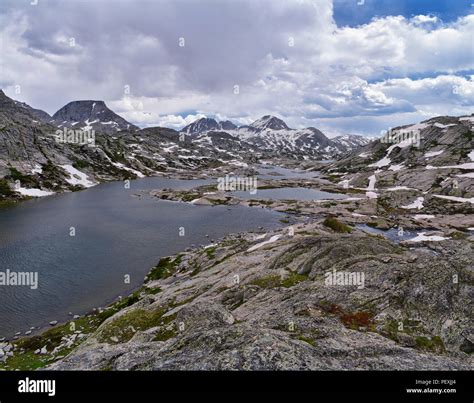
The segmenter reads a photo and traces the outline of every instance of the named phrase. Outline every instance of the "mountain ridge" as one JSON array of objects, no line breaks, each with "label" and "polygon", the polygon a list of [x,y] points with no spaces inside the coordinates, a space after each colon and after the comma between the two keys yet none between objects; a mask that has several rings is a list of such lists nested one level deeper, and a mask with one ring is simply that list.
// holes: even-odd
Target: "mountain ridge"
[{"label": "mountain ridge", "polygon": [[[380,139],[364,144],[367,139],[360,136],[341,136],[329,139],[318,128],[292,129],[269,114],[257,120],[253,130],[247,130],[251,125],[234,128],[233,122],[208,119],[196,126],[193,135],[160,126],[140,129],[135,126],[128,130],[105,129],[116,125],[105,125],[89,120],[95,113],[110,118],[117,119],[117,125],[129,123],[109,110],[104,102],[91,100],[69,103],[53,115],[54,119],[49,119],[47,113],[8,97],[0,91],[0,179],[11,187],[20,179],[24,196],[35,195],[39,192],[56,192],[81,189],[94,183],[170,173],[210,172],[217,166],[231,166],[243,169],[260,160],[279,160],[284,159],[303,162],[308,167],[321,160],[337,159],[325,172],[331,176],[337,175],[338,181],[348,181],[349,187],[362,188],[368,187],[369,179],[374,174],[377,178],[376,187],[385,182],[398,186],[411,186],[425,191],[438,182],[437,172],[441,169],[460,183],[459,196],[463,197],[473,191],[469,158],[473,116],[455,117],[436,117],[423,122],[394,129],[400,131],[418,128],[423,136],[421,152],[414,151],[394,145],[388,155],[389,144],[382,144]],[[97,128],[94,148],[81,144],[59,144],[55,139],[55,132],[64,127],[82,129],[83,125]],[[447,187],[450,182],[446,180],[440,188],[448,195],[453,193]],[[402,161],[407,158],[411,162],[403,167]],[[74,124],[75,118],[86,119]],[[78,177],[88,178],[79,182]],[[223,126],[233,128],[224,130]]]}]

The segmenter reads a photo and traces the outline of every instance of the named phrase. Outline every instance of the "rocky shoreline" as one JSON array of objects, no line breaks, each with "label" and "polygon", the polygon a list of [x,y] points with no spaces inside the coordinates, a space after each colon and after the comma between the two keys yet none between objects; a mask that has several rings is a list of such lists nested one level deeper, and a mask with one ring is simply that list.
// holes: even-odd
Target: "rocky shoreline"
[{"label": "rocky shoreline", "polygon": [[[267,179],[259,181],[259,190],[302,186],[347,195],[346,199],[309,201],[260,199],[244,200],[216,189],[216,185],[207,185],[189,190],[155,190],[148,193],[160,199],[204,205],[241,205],[278,210],[296,218],[298,222],[280,230],[262,234],[248,233],[231,235],[208,246],[189,249],[177,255],[163,258],[147,277],[142,288],[107,307],[53,328],[42,334],[8,343],[0,362],[0,369],[131,369],[472,369],[473,333],[472,325],[474,216],[465,213],[466,203],[442,199],[430,202],[430,195],[425,195],[422,215],[418,209],[390,209],[384,201],[387,195],[397,195],[397,206],[417,196],[411,192],[380,190],[377,198],[366,197],[367,189],[345,189],[326,176],[308,179]],[[400,227],[422,233],[413,240],[395,242],[364,230],[361,225],[382,231]],[[363,273],[365,282],[362,288],[354,284],[327,284],[327,273]]]},{"label": "rocky shoreline", "polygon": [[[51,365],[49,369],[153,370],[160,369],[438,369],[469,369],[472,365],[472,284],[472,243],[464,241],[423,242],[414,247],[395,245],[379,236],[368,235],[357,229],[339,226],[325,220],[299,224],[266,234],[242,234],[229,237],[214,245],[163,259],[146,278],[145,288],[133,303],[109,317],[76,349],[65,358]],[[337,284],[328,286],[326,273],[347,271],[365,273],[364,286]]]},{"label": "rocky shoreline", "polygon": [[[418,197],[418,191],[403,189],[387,190],[379,189],[379,194],[377,198],[367,197],[367,189],[359,188],[346,189],[322,177],[311,179],[297,179],[259,180],[259,187],[255,195],[248,199],[243,199],[236,196],[231,192],[219,191],[216,184],[206,185],[187,190],[160,189],[147,192],[151,196],[164,200],[183,202],[206,206],[219,205],[237,205],[249,207],[268,208],[281,212],[302,217],[315,217],[334,216],[348,224],[365,224],[384,231],[391,228],[416,229],[430,228],[432,232],[450,237],[463,238],[473,240],[474,216],[474,207],[470,201],[459,201],[441,198],[424,193],[422,210],[416,206],[412,208],[402,208],[398,206],[410,206]],[[292,199],[285,200],[265,199],[259,197],[258,190],[286,188],[299,188],[300,187],[324,191],[334,194],[344,194],[347,198],[312,200],[313,201]]]}]

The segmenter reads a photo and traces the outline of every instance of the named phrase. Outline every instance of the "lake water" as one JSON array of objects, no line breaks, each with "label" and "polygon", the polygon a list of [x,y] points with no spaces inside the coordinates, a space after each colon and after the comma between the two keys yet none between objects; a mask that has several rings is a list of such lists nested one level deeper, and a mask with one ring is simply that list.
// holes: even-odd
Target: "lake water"
[{"label": "lake water", "polygon": [[277,200],[301,200],[308,201],[319,200],[342,199],[348,198],[348,196],[343,194],[333,193],[319,190],[300,187],[282,187],[284,188],[262,189],[257,189],[257,193],[252,194],[248,191],[240,191],[232,192],[233,195],[242,199],[262,199],[266,200],[270,199]]},{"label": "lake water", "polygon": [[277,166],[267,165],[259,165],[254,168],[258,171],[257,177],[260,179],[271,179],[275,180],[282,179],[309,179],[318,177],[321,174],[317,171],[307,171],[295,169],[291,169]]},{"label": "lake water", "polygon": [[396,243],[403,241],[407,241],[416,237],[417,237],[418,233],[425,231],[430,231],[430,228],[418,228],[415,230],[408,229],[404,229],[400,233],[398,227],[394,227],[389,229],[382,229],[374,228],[366,224],[356,224],[356,227],[368,233],[382,235],[388,239]]},{"label": "lake water", "polygon": [[[194,244],[209,244],[211,239],[217,239],[229,233],[256,230],[261,226],[266,229],[279,228],[282,214],[265,209],[218,206],[195,206],[191,204],[163,201],[145,195],[140,197],[132,196],[141,190],[164,188],[188,188],[211,182],[203,180],[178,180],[162,178],[146,178],[132,181],[130,189],[125,189],[123,182],[106,183],[84,191],[63,194],[27,201],[12,207],[0,209],[0,271],[38,272],[40,286],[35,290],[21,286],[0,286],[0,337],[10,337],[17,331],[24,332],[32,326],[44,326],[52,320],[64,321],[69,319],[68,312],[83,314],[95,307],[107,305],[120,295],[127,295],[142,284],[144,277],[161,257],[177,253]],[[123,277],[130,274],[131,284],[125,284]],[[179,236],[179,227],[184,227],[185,236]],[[75,236],[70,236],[71,227],[75,228]]]}]

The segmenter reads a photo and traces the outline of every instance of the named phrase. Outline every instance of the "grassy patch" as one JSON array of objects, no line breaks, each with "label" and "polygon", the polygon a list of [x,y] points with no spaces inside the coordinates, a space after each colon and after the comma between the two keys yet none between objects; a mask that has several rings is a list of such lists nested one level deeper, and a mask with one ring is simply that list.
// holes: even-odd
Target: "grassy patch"
[{"label": "grassy patch", "polygon": [[309,344],[314,347],[316,344],[315,340],[309,337],[303,335],[299,335],[297,338],[297,339],[305,342]]},{"label": "grassy patch", "polygon": [[279,286],[281,281],[281,276],[277,275],[270,275],[272,276],[263,277],[253,280],[250,284],[258,286],[262,288],[274,288]]},{"label": "grassy patch", "polygon": [[215,259],[216,255],[216,248],[214,245],[213,247],[209,247],[205,249],[205,252],[209,260]]},{"label": "grassy patch", "polygon": [[14,195],[15,193],[16,192],[12,191],[8,183],[5,179],[0,179],[0,197],[10,197]]},{"label": "grassy patch", "polygon": [[155,336],[153,339],[153,341],[165,341],[177,336],[177,332],[174,326],[171,328],[166,328],[162,330],[155,334]]},{"label": "grassy patch", "polygon": [[167,324],[175,318],[172,316],[163,318],[163,315],[167,312],[167,308],[159,308],[154,310],[136,309],[125,313],[106,325],[100,332],[99,341],[111,343],[121,343],[129,341],[134,336],[137,331],[143,331],[153,327],[162,326]]},{"label": "grassy patch", "polygon": [[15,168],[13,167],[9,167],[10,173],[7,178],[11,179],[13,181],[18,181],[20,182],[21,186],[30,187],[36,188],[39,187],[39,183],[37,179],[33,176],[24,174],[19,171]]},{"label": "grassy patch", "polygon": [[459,231],[454,231],[449,234],[449,236],[453,239],[459,240],[468,238],[469,236],[469,234]]},{"label": "grassy patch", "polygon": [[301,275],[297,273],[293,272],[290,272],[290,273],[287,277],[282,280],[281,281],[281,286],[288,288],[292,287],[300,282],[301,282],[307,279],[307,275]]},{"label": "grassy patch", "polygon": [[88,161],[80,159],[76,159],[73,163],[72,166],[77,169],[83,169],[89,167],[90,165]]},{"label": "grassy patch", "polygon": [[323,225],[327,227],[332,229],[334,231],[340,233],[351,233],[352,231],[351,227],[337,220],[336,218],[332,217],[328,217],[323,221]]},{"label": "grassy patch", "polygon": [[189,202],[193,200],[197,199],[201,197],[199,193],[181,192],[179,195],[180,199],[185,202]]},{"label": "grassy patch", "polygon": [[444,344],[439,336],[433,336],[430,338],[422,336],[419,336],[415,338],[415,342],[418,348],[422,350],[434,352],[438,353],[442,353],[446,352]]},{"label": "grassy patch", "polygon": [[421,332],[425,332],[425,330],[419,321],[407,319],[403,319],[402,321],[398,321],[394,319],[389,319],[384,325],[383,329],[381,332],[382,335],[391,339],[398,342],[399,340],[398,333],[404,333],[408,335],[413,335]]},{"label": "grassy patch", "polygon": [[181,263],[182,255],[178,255],[175,259],[168,257],[160,259],[159,263],[153,268],[147,276],[146,279],[147,283],[149,281],[168,278],[170,276],[176,271],[177,266]]},{"label": "grassy patch", "polygon": [[[142,293],[149,294],[154,294],[162,290],[159,288],[150,288],[144,287],[129,296],[114,303],[112,305],[100,312],[93,312],[84,316],[56,326],[38,335],[22,338],[11,343],[14,345],[14,356],[8,358],[7,363],[0,363],[0,369],[33,370],[44,367],[58,360],[68,354],[85,340],[86,337],[79,338],[78,335],[70,346],[66,346],[60,347],[64,340],[69,337],[78,332],[87,336],[96,331],[101,324],[107,319],[119,311],[138,302]],[[35,354],[35,350],[41,350],[44,346],[47,350],[47,354]],[[168,323],[169,319],[162,321]],[[51,353],[56,349],[55,354]]]},{"label": "grassy patch", "polygon": [[266,277],[262,277],[254,280],[249,284],[260,286],[262,288],[270,288],[283,287],[288,288],[292,287],[302,281],[306,280],[308,276],[298,274],[294,272],[290,272],[290,273],[287,277],[283,278],[279,275],[271,275]]},{"label": "grassy patch", "polygon": [[[0,369],[15,370],[34,370],[50,364],[68,354],[86,338],[79,339],[77,336],[75,340],[70,346],[59,347],[66,337],[70,337],[73,333],[78,331],[83,334],[88,334],[94,331],[105,320],[95,314],[91,314],[50,329],[39,335],[23,338],[13,342],[12,343],[15,347],[13,356],[8,358],[7,363],[0,363]],[[43,348],[46,347],[48,353],[44,354],[35,354],[35,351]],[[58,347],[58,349],[53,356],[52,351]],[[74,327],[71,327],[72,323],[74,323]]]}]

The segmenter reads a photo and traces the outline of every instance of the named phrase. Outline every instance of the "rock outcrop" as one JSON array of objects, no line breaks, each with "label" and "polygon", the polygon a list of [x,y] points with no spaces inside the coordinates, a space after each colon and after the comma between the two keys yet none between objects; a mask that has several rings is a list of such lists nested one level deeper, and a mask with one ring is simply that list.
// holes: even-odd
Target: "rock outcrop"
[{"label": "rock outcrop", "polygon": [[[293,236],[286,228],[274,234],[237,236],[228,238],[218,244],[165,259],[151,271],[146,281],[146,290],[136,302],[110,317],[82,344],[65,358],[51,365],[48,369],[61,370],[79,369],[140,370],[226,370],[347,370],[360,369],[447,370],[472,368],[473,335],[472,322],[473,302],[473,253],[471,241],[449,241],[421,244],[416,249],[397,245],[377,236],[369,236],[356,230],[347,234],[336,233],[320,223],[295,225]],[[363,282],[328,282],[329,274],[346,272],[363,274]]]}]

